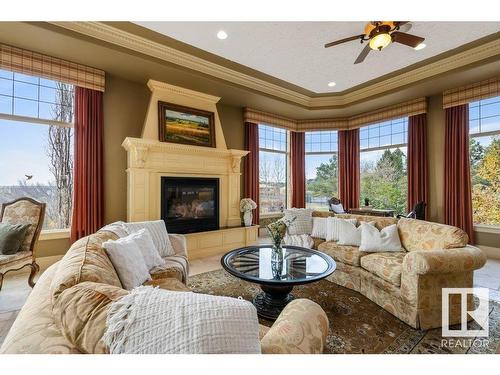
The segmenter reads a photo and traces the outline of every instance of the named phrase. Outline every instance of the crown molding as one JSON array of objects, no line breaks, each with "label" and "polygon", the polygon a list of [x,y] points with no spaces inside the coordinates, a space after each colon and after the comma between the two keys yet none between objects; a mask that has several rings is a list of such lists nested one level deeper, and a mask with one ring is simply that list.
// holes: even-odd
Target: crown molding
[{"label": "crown molding", "polygon": [[188,89],[173,85],[163,82],[150,79],[147,83],[147,85],[152,92],[156,90],[160,90],[191,98],[202,100],[214,104],[218,103],[221,98],[216,96],[211,95]]},{"label": "crown molding", "polygon": [[53,25],[103,41],[186,68],[238,85],[311,109],[334,107],[342,107],[393,91],[420,81],[432,78],[438,75],[491,58],[500,56],[500,38],[494,40],[430,63],[360,88],[348,92],[317,96],[309,96],[267,81],[212,62],[134,34],[100,22],[82,22],[49,22]]}]

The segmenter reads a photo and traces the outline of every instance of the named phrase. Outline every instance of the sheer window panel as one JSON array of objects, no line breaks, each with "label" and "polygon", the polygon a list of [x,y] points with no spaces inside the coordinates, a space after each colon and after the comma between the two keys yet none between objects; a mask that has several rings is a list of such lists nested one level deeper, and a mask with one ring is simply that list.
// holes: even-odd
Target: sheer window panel
[{"label": "sheer window panel", "polygon": [[28,75],[27,75],[20,73],[14,73],[14,80],[17,81],[28,83],[31,83],[37,85],[39,84],[39,77]]},{"label": "sheer window panel", "polygon": [[14,115],[29,117],[38,118],[38,103],[37,101],[15,98],[14,99]]},{"label": "sheer window panel", "polygon": [[483,118],[491,117],[500,115],[500,103],[498,102],[494,102],[496,103],[486,104],[486,105],[481,103],[480,110],[480,117]]},{"label": "sheer window panel", "polygon": [[483,133],[485,132],[489,132],[500,131],[500,116],[495,116],[493,117],[485,118],[481,119],[480,131]]},{"label": "sheer window panel", "polygon": [[13,96],[13,87],[12,82],[13,81],[0,78],[0,94],[2,95]]},{"label": "sheer window panel", "polygon": [[13,72],[1,69],[0,70],[0,77],[8,79],[12,81],[13,77]]},{"label": "sheer window panel", "polygon": [[38,89],[38,85],[27,83],[22,82],[14,81],[14,97],[19,98],[35,100],[39,100]]},{"label": "sheer window panel", "polygon": [[12,97],[1,96],[0,94],[0,113],[11,115],[12,115],[12,111],[13,99]]}]

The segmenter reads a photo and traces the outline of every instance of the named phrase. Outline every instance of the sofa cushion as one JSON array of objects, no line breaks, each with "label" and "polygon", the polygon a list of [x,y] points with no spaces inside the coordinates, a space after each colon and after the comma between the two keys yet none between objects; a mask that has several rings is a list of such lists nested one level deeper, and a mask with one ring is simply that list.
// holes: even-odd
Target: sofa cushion
[{"label": "sofa cushion", "polygon": [[[43,272],[15,320],[0,348],[0,354],[75,354],[81,352],[63,336],[54,319],[51,300],[50,289],[51,281],[57,270],[58,262]],[[4,297],[0,292],[0,299]]]},{"label": "sofa cushion", "polygon": [[343,214],[334,215],[339,218],[350,219],[355,219],[359,222],[374,222],[376,228],[380,230],[390,225],[398,223],[398,219],[393,217],[381,217],[366,215]]},{"label": "sofa cushion", "polygon": [[58,264],[58,269],[54,276],[51,285],[51,296],[54,301],[61,292],[81,282],[87,281],[106,284],[120,288],[122,288],[120,280],[110,260],[102,247],[102,243],[108,240],[115,240],[118,238],[114,233],[107,231],[101,231],[80,239],[73,244]]},{"label": "sofa cushion", "polygon": [[187,283],[187,279],[189,272],[189,264],[187,259],[183,256],[171,256],[162,258],[166,262],[161,266],[153,268],[150,272],[153,280],[160,279],[174,278],[185,284]]},{"label": "sofa cushion", "polygon": [[356,266],[360,266],[360,258],[366,254],[359,251],[359,248],[355,246],[339,245],[335,242],[331,241],[321,243],[317,249],[331,256],[334,260],[351,265]]},{"label": "sofa cushion", "polygon": [[397,286],[401,286],[401,275],[403,262],[406,252],[389,252],[385,253],[375,253],[361,257],[361,267],[381,278]]},{"label": "sofa cushion", "polygon": [[444,249],[461,248],[467,245],[469,239],[467,233],[461,229],[456,227],[437,223],[413,219],[401,218],[398,223],[398,230],[402,244],[407,251],[426,250],[435,250]]},{"label": "sofa cushion", "polygon": [[108,350],[101,339],[106,329],[106,323],[108,310],[112,302],[115,301],[128,294],[126,290],[114,286],[91,282],[83,282],[64,290],[57,299],[53,307],[53,312],[54,318],[62,333],[66,339],[83,353],[94,354],[108,353]]}]

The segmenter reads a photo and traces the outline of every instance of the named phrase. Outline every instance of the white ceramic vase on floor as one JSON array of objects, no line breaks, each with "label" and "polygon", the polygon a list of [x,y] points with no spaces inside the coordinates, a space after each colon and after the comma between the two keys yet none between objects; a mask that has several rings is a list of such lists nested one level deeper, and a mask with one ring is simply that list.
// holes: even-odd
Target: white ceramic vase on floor
[{"label": "white ceramic vase on floor", "polygon": [[247,228],[248,227],[252,225],[253,215],[252,211],[250,210],[243,212],[243,218],[244,224]]}]

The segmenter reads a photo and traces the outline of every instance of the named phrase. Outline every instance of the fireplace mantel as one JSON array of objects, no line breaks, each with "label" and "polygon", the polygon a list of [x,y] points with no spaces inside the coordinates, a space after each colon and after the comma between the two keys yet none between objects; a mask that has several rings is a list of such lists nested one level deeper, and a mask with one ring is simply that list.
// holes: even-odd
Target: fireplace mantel
[{"label": "fireplace mantel", "polygon": [[[241,214],[239,208],[240,196],[241,160],[249,151],[227,149],[223,131],[216,105],[220,98],[210,95],[161,82],[151,80],[147,83],[151,93],[148,109],[146,113],[141,138],[127,138],[121,143],[127,152],[127,221],[135,221],[156,220],[161,218],[161,177],[194,177],[215,178],[219,179],[219,228],[226,228],[215,231],[186,234],[188,252],[190,259],[211,255],[257,242],[258,226],[241,227]],[[162,101],[212,112],[214,113],[216,148],[186,145],[176,143],[160,142],[158,136],[158,101]]]},{"label": "fireplace mantel", "polygon": [[127,151],[128,198],[127,213],[127,221],[155,220],[161,218],[160,195],[161,176],[176,177],[214,177],[219,179],[220,187],[220,211],[219,226],[224,227],[231,227],[241,225],[241,220],[239,208],[240,193],[241,160],[249,151],[219,149],[162,142],[152,140],[127,137],[122,145]]}]

